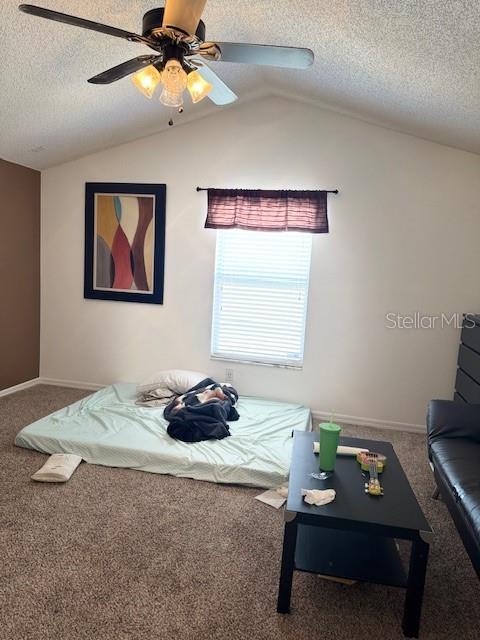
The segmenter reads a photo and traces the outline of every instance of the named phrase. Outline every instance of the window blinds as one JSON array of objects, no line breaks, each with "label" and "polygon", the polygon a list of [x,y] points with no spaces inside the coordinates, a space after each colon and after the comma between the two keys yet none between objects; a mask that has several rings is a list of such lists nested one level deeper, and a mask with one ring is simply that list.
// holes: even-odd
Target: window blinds
[{"label": "window blinds", "polygon": [[292,232],[288,233],[269,233],[236,229],[217,231],[217,238],[211,354],[216,358],[300,367],[303,362],[305,328],[312,238],[310,234]]}]

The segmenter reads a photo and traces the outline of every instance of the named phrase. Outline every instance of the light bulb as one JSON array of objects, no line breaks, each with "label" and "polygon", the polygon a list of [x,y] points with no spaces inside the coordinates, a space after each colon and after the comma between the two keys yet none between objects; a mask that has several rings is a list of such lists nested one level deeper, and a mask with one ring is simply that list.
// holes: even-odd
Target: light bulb
[{"label": "light bulb", "polygon": [[181,107],[183,104],[183,100],[182,93],[173,93],[169,91],[164,87],[160,96],[160,102],[164,105],[168,107]]},{"label": "light bulb", "polygon": [[147,98],[152,98],[155,89],[161,79],[161,75],[157,69],[153,65],[149,65],[135,74],[132,78],[132,80],[137,89],[143,93]]},{"label": "light bulb", "polygon": [[187,87],[191,97],[193,103],[196,103],[200,101],[208,95],[212,89],[212,85],[205,80],[198,71],[193,71],[188,74],[187,81]]}]

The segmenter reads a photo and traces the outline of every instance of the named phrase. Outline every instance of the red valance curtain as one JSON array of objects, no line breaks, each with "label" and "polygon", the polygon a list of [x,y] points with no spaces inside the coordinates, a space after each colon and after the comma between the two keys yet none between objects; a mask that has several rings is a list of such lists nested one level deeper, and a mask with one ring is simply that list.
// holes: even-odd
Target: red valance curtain
[{"label": "red valance curtain", "polygon": [[269,231],[304,231],[312,233],[328,233],[327,202],[327,191],[251,190],[220,189],[208,189],[208,210],[205,228],[229,229],[234,228]]}]

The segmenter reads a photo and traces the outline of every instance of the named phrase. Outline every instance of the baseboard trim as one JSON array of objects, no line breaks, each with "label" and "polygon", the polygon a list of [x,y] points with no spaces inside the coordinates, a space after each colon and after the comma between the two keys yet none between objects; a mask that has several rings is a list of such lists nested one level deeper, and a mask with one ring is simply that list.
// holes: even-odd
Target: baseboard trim
[{"label": "baseboard trim", "polygon": [[102,384],[86,382],[82,381],[59,379],[52,378],[46,377],[41,376],[38,380],[37,384],[43,384],[53,386],[58,386],[62,387],[79,389],[90,390],[98,390],[103,388],[107,385]]},{"label": "baseboard trim", "polygon": [[[354,416],[342,414],[335,414],[335,418],[338,422],[381,429],[394,430],[424,434],[426,433],[426,429],[425,425],[406,423]],[[74,380],[58,379],[41,376],[40,377],[27,381],[0,391],[0,397],[8,395],[40,384],[95,391],[104,388],[105,384],[94,383]],[[318,410],[312,410],[312,418],[314,423],[330,419],[332,413]]]},{"label": "baseboard trim", "polygon": [[[380,429],[393,430],[424,434],[426,433],[426,426],[417,424],[406,423],[391,421],[385,421],[377,419],[339,414],[335,414],[334,419],[340,423],[343,423],[370,427]],[[329,420],[332,414],[324,411],[312,410],[312,417],[315,424],[318,421]]]},{"label": "baseboard trim", "polygon": [[0,397],[6,396],[19,391],[35,386],[39,383],[40,378],[35,378],[2,390],[0,390]]}]

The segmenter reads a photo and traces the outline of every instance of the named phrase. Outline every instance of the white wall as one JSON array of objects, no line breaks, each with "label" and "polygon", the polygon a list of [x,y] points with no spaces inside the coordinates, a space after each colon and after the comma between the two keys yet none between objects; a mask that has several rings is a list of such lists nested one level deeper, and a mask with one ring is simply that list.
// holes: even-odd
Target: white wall
[{"label": "white wall", "polygon": [[[216,115],[42,172],[42,281],[41,374],[45,377],[101,383],[138,380],[151,370],[174,367],[198,369],[222,379],[226,365],[209,359],[215,231],[203,229],[207,195],[194,191],[196,186],[275,188],[340,188],[340,195],[329,197],[330,234],[314,237],[305,358],[303,371],[234,364],[235,383],[241,393],[302,402],[316,410],[403,424],[423,424],[427,400],[433,397],[451,397],[459,332],[452,328],[429,330],[394,330],[385,328],[386,312],[437,314],[443,312],[480,311],[478,246],[480,233],[480,157],[401,134],[311,106],[272,96],[233,109],[219,110]],[[167,215],[164,306],[83,300],[84,183],[88,181],[158,182],[167,184]]]}]

